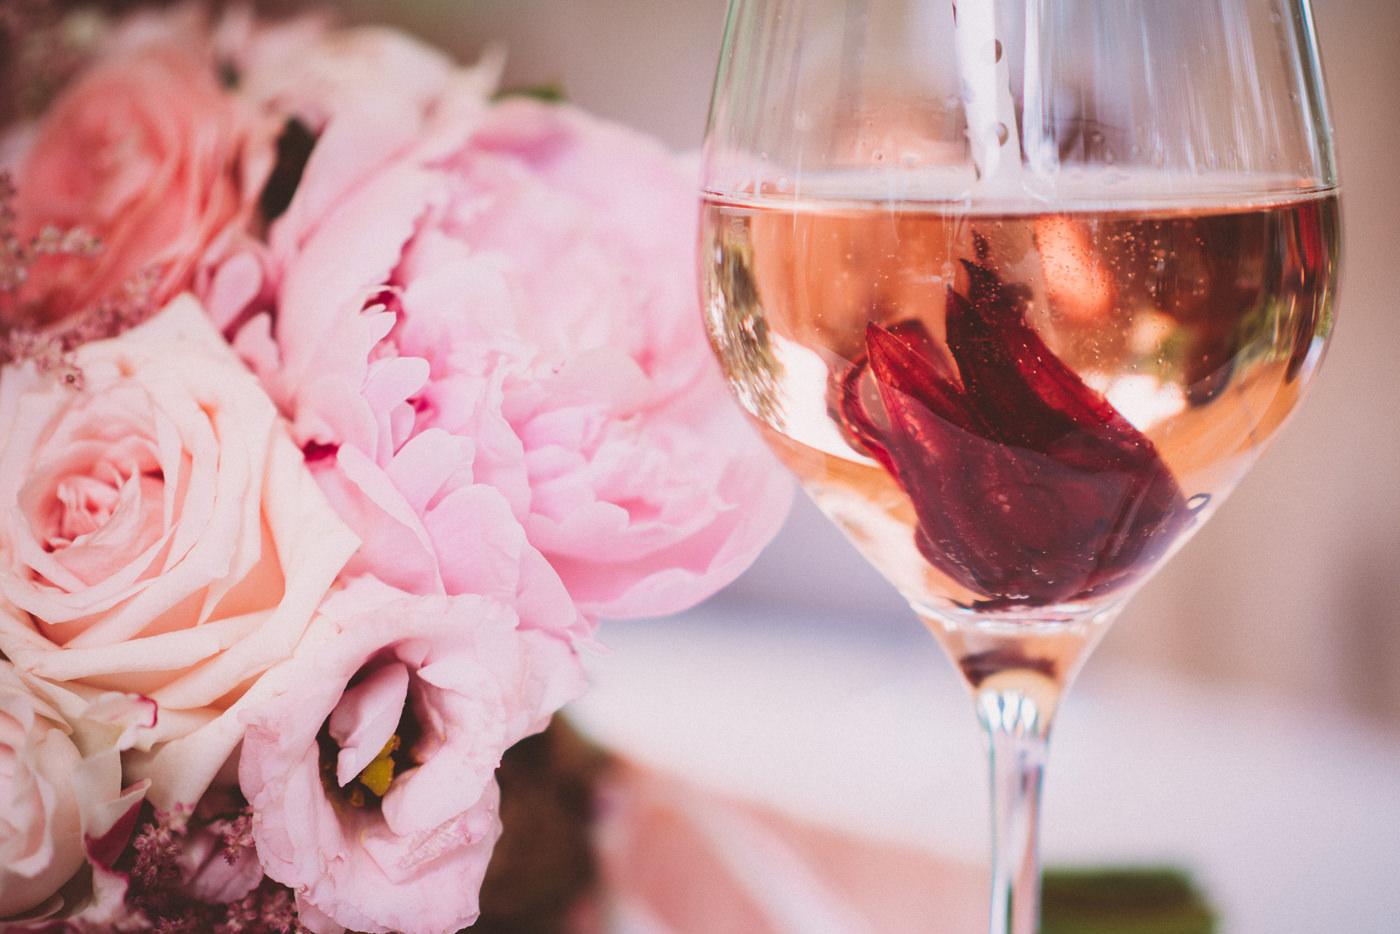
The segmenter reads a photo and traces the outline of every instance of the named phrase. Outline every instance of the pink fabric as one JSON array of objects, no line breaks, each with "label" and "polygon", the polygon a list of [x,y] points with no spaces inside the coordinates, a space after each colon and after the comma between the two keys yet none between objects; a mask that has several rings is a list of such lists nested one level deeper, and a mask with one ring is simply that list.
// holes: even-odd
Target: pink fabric
[{"label": "pink fabric", "polygon": [[625,765],[602,792],[603,812],[595,832],[600,848],[612,930],[621,934],[793,934],[818,931],[845,934],[955,934],[986,929],[986,868],[906,847],[882,843],[786,816],[774,810],[717,796],[673,776]]}]

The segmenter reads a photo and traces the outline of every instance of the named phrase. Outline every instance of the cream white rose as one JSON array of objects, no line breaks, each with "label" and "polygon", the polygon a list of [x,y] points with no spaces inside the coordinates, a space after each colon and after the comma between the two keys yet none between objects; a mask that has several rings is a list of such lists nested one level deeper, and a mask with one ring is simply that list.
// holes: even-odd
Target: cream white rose
[{"label": "cream white rose", "polygon": [[82,758],[59,714],[28,691],[11,669],[0,660],[0,786],[0,893],[0,919],[33,910],[52,896],[85,862],[78,801],[68,780]]},{"label": "cream white rose", "polygon": [[211,326],[195,299],[182,295],[150,321],[115,338],[83,345],[76,354],[84,382],[77,390],[27,364],[5,368],[0,378],[0,505],[0,594],[22,612],[0,617],[0,649],[23,673],[59,685],[86,703],[106,691],[145,695],[158,705],[157,725],[127,759],[135,774],[152,779],[151,798],[159,807],[196,800],[242,737],[237,711],[260,673],[290,655],[324,594],[358,543],[321,495],[271,401]]},{"label": "cream white rose", "polygon": [[0,918],[47,916],[66,908],[59,891],[87,861],[88,849],[85,838],[103,836],[140,804],[143,788],[140,784],[122,792],[119,751],[122,743],[139,730],[141,701],[129,703],[116,694],[89,708],[75,729],[51,702],[25,683],[8,663],[0,659]]}]

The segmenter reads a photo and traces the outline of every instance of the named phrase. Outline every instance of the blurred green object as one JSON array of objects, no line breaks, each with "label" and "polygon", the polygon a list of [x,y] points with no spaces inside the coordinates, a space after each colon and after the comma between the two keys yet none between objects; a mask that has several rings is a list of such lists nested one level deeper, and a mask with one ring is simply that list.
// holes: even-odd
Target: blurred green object
[{"label": "blurred green object", "polygon": [[1216,914],[1186,872],[1173,867],[1138,867],[1134,868],[1047,869],[1043,876],[1041,934],[1213,934],[1218,930]]},{"label": "blurred green object", "polygon": [[503,88],[494,97],[498,100],[511,97],[523,97],[535,99],[550,103],[564,102],[568,98],[561,83],[546,83],[528,86]]}]

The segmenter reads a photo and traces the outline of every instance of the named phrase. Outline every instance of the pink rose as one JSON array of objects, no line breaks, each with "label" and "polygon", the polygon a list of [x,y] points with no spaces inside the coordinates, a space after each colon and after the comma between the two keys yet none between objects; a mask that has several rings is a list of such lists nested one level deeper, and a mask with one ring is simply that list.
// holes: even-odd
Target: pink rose
[{"label": "pink rose", "polygon": [[583,690],[582,670],[567,643],[546,633],[518,628],[518,618],[508,605],[478,596],[411,596],[366,577],[329,598],[295,656],[267,676],[276,693],[247,712],[248,727],[240,759],[240,784],[254,811],[254,832],[259,858],[268,876],[295,890],[301,921],[316,932],[436,932],[458,930],[477,919],[479,889],[500,828],[495,772],[505,748],[546,725],[552,713]]},{"label": "pink rose", "polygon": [[45,917],[66,908],[59,893],[89,857],[86,837],[101,837],[139,805],[143,789],[140,785],[124,794],[121,787],[119,732],[109,731],[104,738],[101,722],[80,723],[85,732],[78,735],[53,704],[36,694],[4,660],[0,658],[0,920],[20,915]]},{"label": "pink rose", "polygon": [[[480,92],[448,88],[415,150],[344,192],[292,250],[272,229],[277,308],[239,332],[236,343],[292,418],[299,442],[325,457],[316,464],[318,479],[370,545],[356,566],[411,590],[458,592],[455,579],[472,577],[481,549],[458,552],[485,486],[495,489],[492,510],[506,504],[523,529],[525,552],[513,543],[491,545],[532,575],[528,588],[554,608],[560,584],[586,617],[672,613],[712,593],[739,573],[778,529],[790,502],[792,485],[729,402],[700,325],[693,255],[697,210],[693,182],[680,161],[646,138],[565,107],[518,99],[488,106]],[[318,183],[312,165],[303,184]]]},{"label": "pink rose", "polygon": [[17,232],[27,238],[50,226],[81,229],[101,241],[98,255],[41,257],[19,295],[18,316],[28,323],[48,324],[118,295],[120,288],[144,272],[156,272],[153,299],[158,307],[186,286],[210,245],[226,231],[248,222],[271,161],[271,136],[254,134],[252,122],[217,82],[211,54],[196,44],[134,43],[98,60],[50,106],[15,167]]},{"label": "pink rose", "polygon": [[321,495],[270,400],[210,326],[198,302],[184,295],[149,322],[114,339],[86,344],[75,355],[86,385],[78,391],[26,364],[4,368],[0,393],[0,502],[10,506],[0,517],[0,594],[22,612],[0,616],[0,651],[30,677],[64,686],[88,700],[107,690],[149,696],[159,707],[158,723],[127,758],[133,773],[153,779],[151,798],[159,808],[197,799],[242,736],[236,714],[246,690],[265,669],[288,657],[356,542]]}]

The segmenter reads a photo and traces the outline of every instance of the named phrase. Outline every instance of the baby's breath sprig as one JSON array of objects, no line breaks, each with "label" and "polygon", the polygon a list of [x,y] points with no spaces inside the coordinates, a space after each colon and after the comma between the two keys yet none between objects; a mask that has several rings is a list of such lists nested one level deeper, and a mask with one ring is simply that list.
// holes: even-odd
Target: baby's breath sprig
[{"label": "baby's breath sprig", "polygon": [[[126,859],[117,866],[128,876],[127,905],[144,918],[156,934],[310,934],[297,918],[295,900],[290,890],[266,878],[245,895],[228,903],[200,901],[187,892],[185,846],[195,822],[193,809],[184,806],[165,811],[146,807]],[[251,810],[246,808],[230,818],[215,820],[210,826],[221,835],[225,858],[235,862],[251,844]]]},{"label": "baby's breath sprig", "polygon": [[42,372],[57,373],[64,382],[76,388],[82,387],[82,374],[75,362],[74,351],[85,342],[113,337],[150,317],[156,309],[156,291],[161,271],[159,267],[148,267],[92,306],[82,308],[53,325],[40,326],[42,299],[26,299],[25,290],[38,262],[45,257],[97,258],[103,252],[102,240],[81,227],[65,228],[47,224],[33,237],[20,236],[14,202],[18,190],[8,172],[0,171],[0,365],[29,360]]}]

